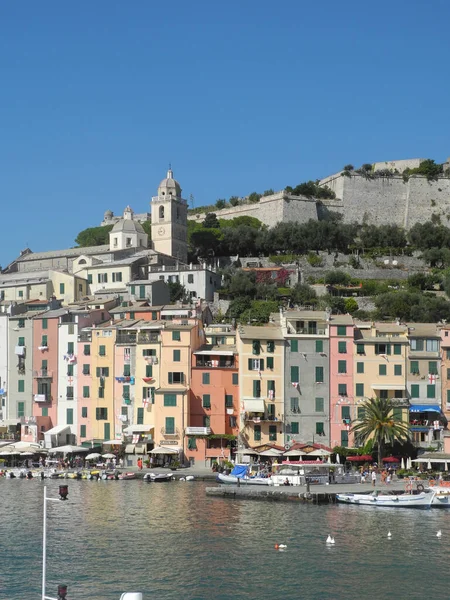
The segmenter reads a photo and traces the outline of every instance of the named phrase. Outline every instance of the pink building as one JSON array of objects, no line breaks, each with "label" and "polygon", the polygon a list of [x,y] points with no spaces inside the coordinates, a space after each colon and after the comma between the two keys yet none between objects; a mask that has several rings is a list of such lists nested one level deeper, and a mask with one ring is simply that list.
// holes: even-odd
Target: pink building
[{"label": "pink building", "polygon": [[354,327],[353,320],[350,315],[337,315],[332,317],[329,323],[330,341],[330,447],[341,446],[348,447],[353,445],[352,436],[349,432],[351,421],[357,418],[356,410],[357,410],[354,392],[354,370],[353,361]]},{"label": "pink building", "polygon": [[44,439],[44,433],[57,425],[57,405],[58,363],[58,333],[59,315],[58,311],[49,311],[33,318],[33,346],[32,350],[33,386],[33,416],[36,420],[38,436],[37,441]]}]

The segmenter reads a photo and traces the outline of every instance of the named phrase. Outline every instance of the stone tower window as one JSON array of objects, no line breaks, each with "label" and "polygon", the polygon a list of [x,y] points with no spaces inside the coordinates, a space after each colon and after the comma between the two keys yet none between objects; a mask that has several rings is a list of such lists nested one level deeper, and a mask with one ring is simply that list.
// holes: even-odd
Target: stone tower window
[{"label": "stone tower window", "polygon": [[164,208],[165,207],[161,206],[159,208],[159,218],[163,220],[164,218]]}]

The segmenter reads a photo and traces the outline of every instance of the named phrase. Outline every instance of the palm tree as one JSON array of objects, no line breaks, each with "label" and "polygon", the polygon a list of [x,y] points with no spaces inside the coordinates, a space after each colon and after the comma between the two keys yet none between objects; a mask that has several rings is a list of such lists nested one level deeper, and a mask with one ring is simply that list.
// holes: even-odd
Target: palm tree
[{"label": "palm tree", "polygon": [[386,444],[392,444],[396,441],[402,442],[406,442],[410,436],[409,425],[401,421],[393,419],[393,405],[391,400],[380,398],[373,398],[364,402],[361,406],[364,410],[364,417],[357,422],[351,429],[351,432],[357,434],[365,443],[371,438],[378,446],[378,465],[381,465],[382,460]]}]

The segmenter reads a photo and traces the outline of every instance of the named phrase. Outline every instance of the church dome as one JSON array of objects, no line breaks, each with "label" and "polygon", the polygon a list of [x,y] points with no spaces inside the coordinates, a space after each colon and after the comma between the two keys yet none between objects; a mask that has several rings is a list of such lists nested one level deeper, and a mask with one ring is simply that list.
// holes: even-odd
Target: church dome
[{"label": "church dome", "polygon": [[173,178],[173,172],[170,168],[167,173],[167,177],[160,182],[158,189],[158,195],[160,196],[162,195],[169,196],[171,195],[176,197],[181,198],[181,187],[179,183]]},{"label": "church dome", "polygon": [[130,233],[145,233],[144,229],[140,223],[131,219],[121,219],[112,227],[111,233],[123,232]]}]

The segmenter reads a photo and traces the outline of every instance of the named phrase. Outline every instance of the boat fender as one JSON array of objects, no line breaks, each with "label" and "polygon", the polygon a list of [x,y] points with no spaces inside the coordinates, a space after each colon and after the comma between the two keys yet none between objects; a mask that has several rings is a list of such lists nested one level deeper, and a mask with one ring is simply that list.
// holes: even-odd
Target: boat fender
[{"label": "boat fender", "polygon": [[406,491],[412,491],[412,485],[413,484],[410,483],[406,484]]},{"label": "boat fender", "polygon": [[417,491],[421,492],[425,491],[423,490],[425,489],[423,484],[418,484],[417,487]]}]

